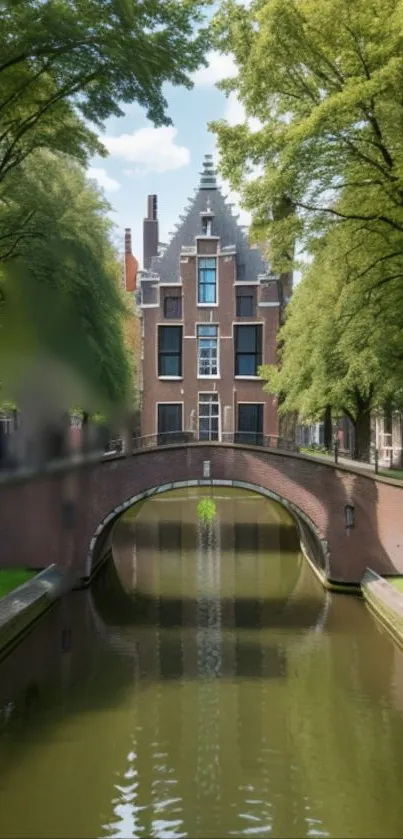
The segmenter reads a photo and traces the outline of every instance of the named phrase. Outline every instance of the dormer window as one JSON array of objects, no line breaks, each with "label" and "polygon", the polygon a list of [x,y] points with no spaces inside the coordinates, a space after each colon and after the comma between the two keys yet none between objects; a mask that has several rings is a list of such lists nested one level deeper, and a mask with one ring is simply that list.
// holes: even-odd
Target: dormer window
[{"label": "dormer window", "polygon": [[212,234],[212,217],[207,215],[202,217],[202,235],[205,236],[211,236]]}]

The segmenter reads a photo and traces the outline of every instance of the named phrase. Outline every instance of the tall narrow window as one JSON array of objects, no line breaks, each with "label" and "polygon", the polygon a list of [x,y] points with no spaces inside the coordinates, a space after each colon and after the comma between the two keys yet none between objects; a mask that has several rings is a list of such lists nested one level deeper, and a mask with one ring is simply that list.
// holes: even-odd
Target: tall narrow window
[{"label": "tall narrow window", "polygon": [[205,324],[197,326],[198,350],[198,377],[209,377],[218,375],[218,326]]},{"label": "tall narrow window", "polygon": [[237,325],[234,327],[235,331],[235,376],[257,376],[258,367],[262,364],[262,324],[256,324],[254,325]]},{"label": "tall narrow window", "polygon": [[215,304],[217,301],[217,262],[215,258],[199,258],[198,263],[198,304]]},{"label": "tall narrow window", "polygon": [[159,377],[182,377],[182,326],[159,326],[158,341],[158,373]]},{"label": "tall narrow window", "polygon": [[199,440],[203,441],[210,440],[219,440],[219,399],[217,393],[199,393]]}]

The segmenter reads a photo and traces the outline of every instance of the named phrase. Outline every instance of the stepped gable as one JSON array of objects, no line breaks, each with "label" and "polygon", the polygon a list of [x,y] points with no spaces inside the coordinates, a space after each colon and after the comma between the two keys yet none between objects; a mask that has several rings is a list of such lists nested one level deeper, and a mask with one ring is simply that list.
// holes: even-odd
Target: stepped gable
[{"label": "stepped gable", "polygon": [[215,172],[213,168],[211,155],[206,154],[198,190],[183,220],[162,256],[152,258],[151,271],[159,275],[160,281],[164,283],[178,283],[180,279],[180,256],[182,247],[190,247],[195,245],[195,237],[202,235],[201,224],[201,214],[210,211],[213,217],[212,230],[212,236],[220,236],[220,244],[221,250],[235,245],[236,251],[237,273],[242,282],[255,281],[259,275],[267,272],[268,266],[260,250],[249,245],[247,237],[232,214],[230,205],[226,204],[225,200],[217,184]]}]

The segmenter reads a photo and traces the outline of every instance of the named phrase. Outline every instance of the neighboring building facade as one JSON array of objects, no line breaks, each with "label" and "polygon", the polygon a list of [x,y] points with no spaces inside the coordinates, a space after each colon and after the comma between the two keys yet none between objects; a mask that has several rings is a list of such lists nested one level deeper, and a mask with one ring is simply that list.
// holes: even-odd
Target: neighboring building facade
[{"label": "neighboring building facade", "polygon": [[291,293],[292,277],[279,279],[272,276],[259,250],[250,245],[218,188],[211,155],[206,155],[199,188],[169,245],[158,253],[158,225],[156,196],[149,196],[147,217],[144,222],[144,251],[145,271],[139,273],[139,301],[142,319],[142,435],[157,435],[166,441],[186,432],[196,433],[201,440],[223,440],[236,432],[240,441],[261,442],[264,435],[278,435],[277,400],[263,391],[262,382],[256,374],[260,364],[276,363],[277,334],[282,306]]}]

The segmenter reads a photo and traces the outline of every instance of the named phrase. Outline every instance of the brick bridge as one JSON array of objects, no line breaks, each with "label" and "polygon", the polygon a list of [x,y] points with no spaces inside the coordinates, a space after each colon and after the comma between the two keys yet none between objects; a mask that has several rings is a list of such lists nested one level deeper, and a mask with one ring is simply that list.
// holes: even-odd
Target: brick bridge
[{"label": "brick bridge", "polygon": [[[367,566],[382,574],[403,573],[403,526],[402,515],[403,487],[388,479],[378,478],[362,469],[344,466],[302,455],[242,445],[214,443],[192,443],[187,445],[174,445],[137,452],[131,455],[105,458],[67,465],[51,466],[44,472],[30,475],[4,475],[0,480],[0,566],[6,567],[42,568],[54,562],[63,568],[75,582],[87,583],[97,564],[110,546],[112,529],[118,515],[126,508],[145,495],[170,489],[173,484],[232,484],[255,490],[283,502],[294,516],[307,551],[325,573],[329,581],[359,583]],[[206,461],[209,463],[210,479],[204,478]],[[353,526],[346,526],[349,513],[353,516]]]}]

